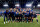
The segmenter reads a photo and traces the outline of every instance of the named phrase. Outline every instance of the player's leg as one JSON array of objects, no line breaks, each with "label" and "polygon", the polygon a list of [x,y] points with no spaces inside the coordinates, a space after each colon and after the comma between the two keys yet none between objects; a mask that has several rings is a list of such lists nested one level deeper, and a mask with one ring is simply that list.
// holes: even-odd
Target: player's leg
[{"label": "player's leg", "polygon": [[22,22],[24,22],[24,15],[22,15]]},{"label": "player's leg", "polygon": [[21,14],[21,23],[22,21],[23,16]]},{"label": "player's leg", "polygon": [[19,23],[19,15],[17,15],[18,19],[17,19]]},{"label": "player's leg", "polygon": [[4,16],[4,25],[5,23],[5,14]]},{"label": "player's leg", "polygon": [[15,17],[16,23],[18,19],[16,14]]},{"label": "player's leg", "polygon": [[19,23],[19,18],[20,17],[17,17],[18,19],[17,19]]},{"label": "player's leg", "polygon": [[8,19],[7,15],[6,18],[6,24],[8,20]]},{"label": "player's leg", "polygon": [[38,23],[38,18],[36,16],[36,20]]},{"label": "player's leg", "polygon": [[20,15],[18,15],[18,20],[20,23]]},{"label": "player's leg", "polygon": [[26,16],[24,14],[25,21],[26,23]]},{"label": "player's leg", "polygon": [[12,21],[14,24],[14,16],[12,16]]},{"label": "player's leg", "polygon": [[20,13],[20,19],[19,19],[21,23],[22,21],[22,15]]},{"label": "player's leg", "polygon": [[17,21],[16,14],[15,16],[15,21]]},{"label": "player's leg", "polygon": [[32,15],[31,21],[33,22],[33,18],[34,18]]},{"label": "player's leg", "polygon": [[25,14],[25,22],[27,22],[27,18]]},{"label": "player's leg", "polygon": [[36,16],[36,20],[38,23],[38,19],[36,14],[35,18]]},{"label": "player's leg", "polygon": [[36,20],[39,25],[38,20],[37,16],[36,15]]},{"label": "player's leg", "polygon": [[27,18],[27,24],[28,22],[28,16]]},{"label": "player's leg", "polygon": [[21,16],[20,18],[20,23],[21,21]]},{"label": "player's leg", "polygon": [[29,17],[28,16],[28,21],[31,22],[31,18]]},{"label": "player's leg", "polygon": [[8,24],[10,19],[8,15]]},{"label": "player's leg", "polygon": [[11,15],[9,18],[11,24]]},{"label": "player's leg", "polygon": [[28,16],[26,15],[25,14],[26,18],[27,24],[28,22]]}]

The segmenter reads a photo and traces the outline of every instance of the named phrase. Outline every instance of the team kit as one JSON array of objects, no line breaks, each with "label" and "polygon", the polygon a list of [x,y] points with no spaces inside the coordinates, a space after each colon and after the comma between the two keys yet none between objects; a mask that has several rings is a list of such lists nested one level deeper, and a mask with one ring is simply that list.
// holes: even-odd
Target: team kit
[{"label": "team kit", "polygon": [[[28,22],[26,23],[31,22],[33,22],[33,19],[36,18],[37,23],[38,21],[37,16],[35,12],[30,8],[25,8],[27,9],[23,8],[24,9],[20,8],[13,8],[15,9],[11,8],[10,9],[9,11],[8,9],[4,11],[4,24],[7,23],[9,23],[14,22],[12,23],[17,22]],[[5,20],[5,18],[6,18],[6,19]],[[6,21],[7,22],[5,22],[5,21]]]}]

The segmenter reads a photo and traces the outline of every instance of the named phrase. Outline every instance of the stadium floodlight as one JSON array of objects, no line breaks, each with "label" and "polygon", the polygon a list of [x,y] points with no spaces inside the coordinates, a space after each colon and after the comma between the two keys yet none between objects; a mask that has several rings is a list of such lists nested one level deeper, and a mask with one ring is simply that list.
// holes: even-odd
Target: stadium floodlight
[{"label": "stadium floodlight", "polygon": [[32,2],[28,2],[26,5],[27,7],[31,7],[33,3],[33,0]]},{"label": "stadium floodlight", "polygon": [[7,7],[8,7],[8,4],[5,4],[2,6]]},{"label": "stadium floodlight", "polygon": [[37,7],[40,7],[40,4],[38,4]]},{"label": "stadium floodlight", "polygon": [[19,7],[20,5],[19,4],[15,4],[15,6]]},{"label": "stadium floodlight", "polygon": [[26,4],[27,7],[31,7],[33,5],[31,4]]}]

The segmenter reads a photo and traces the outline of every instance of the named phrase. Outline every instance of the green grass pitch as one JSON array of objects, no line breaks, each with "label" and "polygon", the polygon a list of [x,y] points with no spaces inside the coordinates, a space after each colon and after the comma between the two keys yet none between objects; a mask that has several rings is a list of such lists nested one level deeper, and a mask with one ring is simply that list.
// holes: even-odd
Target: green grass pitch
[{"label": "green grass pitch", "polygon": [[[4,24],[4,19],[2,17],[0,17],[0,27],[40,27],[40,15],[37,18],[38,18],[38,23],[36,22],[36,19],[34,18],[33,23],[31,23],[29,22],[29,23],[22,22],[20,23],[20,22],[15,22],[15,23],[7,23],[7,24]],[[39,23],[39,24],[38,24]]]}]

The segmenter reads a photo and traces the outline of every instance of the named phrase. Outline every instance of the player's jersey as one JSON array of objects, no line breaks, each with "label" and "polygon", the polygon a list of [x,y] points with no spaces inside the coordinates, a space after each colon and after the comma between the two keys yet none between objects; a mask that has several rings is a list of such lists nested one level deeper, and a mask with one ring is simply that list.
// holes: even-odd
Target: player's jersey
[{"label": "player's jersey", "polygon": [[32,11],[34,10],[30,10],[28,11]]},{"label": "player's jersey", "polygon": [[18,17],[19,13],[16,13],[15,11],[15,17]]},{"label": "player's jersey", "polygon": [[23,9],[19,9],[20,12],[20,10],[23,11]]},{"label": "player's jersey", "polygon": [[23,10],[26,11],[26,10],[27,9]]},{"label": "player's jersey", "polygon": [[33,15],[33,13],[31,13],[30,12],[29,17],[32,17]]},{"label": "player's jersey", "polygon": [[13,12],[13,16],[15,16],[15,12]]},{"label": "player's jersey", "polygon": [[29,10],[29,14],[31,11],[33,14],[33,10]]},{"label": "player's jersey", "polygon": [[5,11],[4,14],[6,17],[8,17],[6,16],[10,13]]},{"label": "player's jersey", "polygon": [[16,11],[15,14],[16,15],[18,15],[19,13],[16,14]]},{"label": "player's jersey", "polygon": [[29,16],[29,13],[27,13],[23,14],[27,17]]},{"label": "player's jersey", "polygon": [[13,12],[9,12],[9,16],[13,16],[14,13]]},{"label": "player's jersey", "polygon": [[33,14],[33,17],[36,18],[38,16],[35,14]]}]

